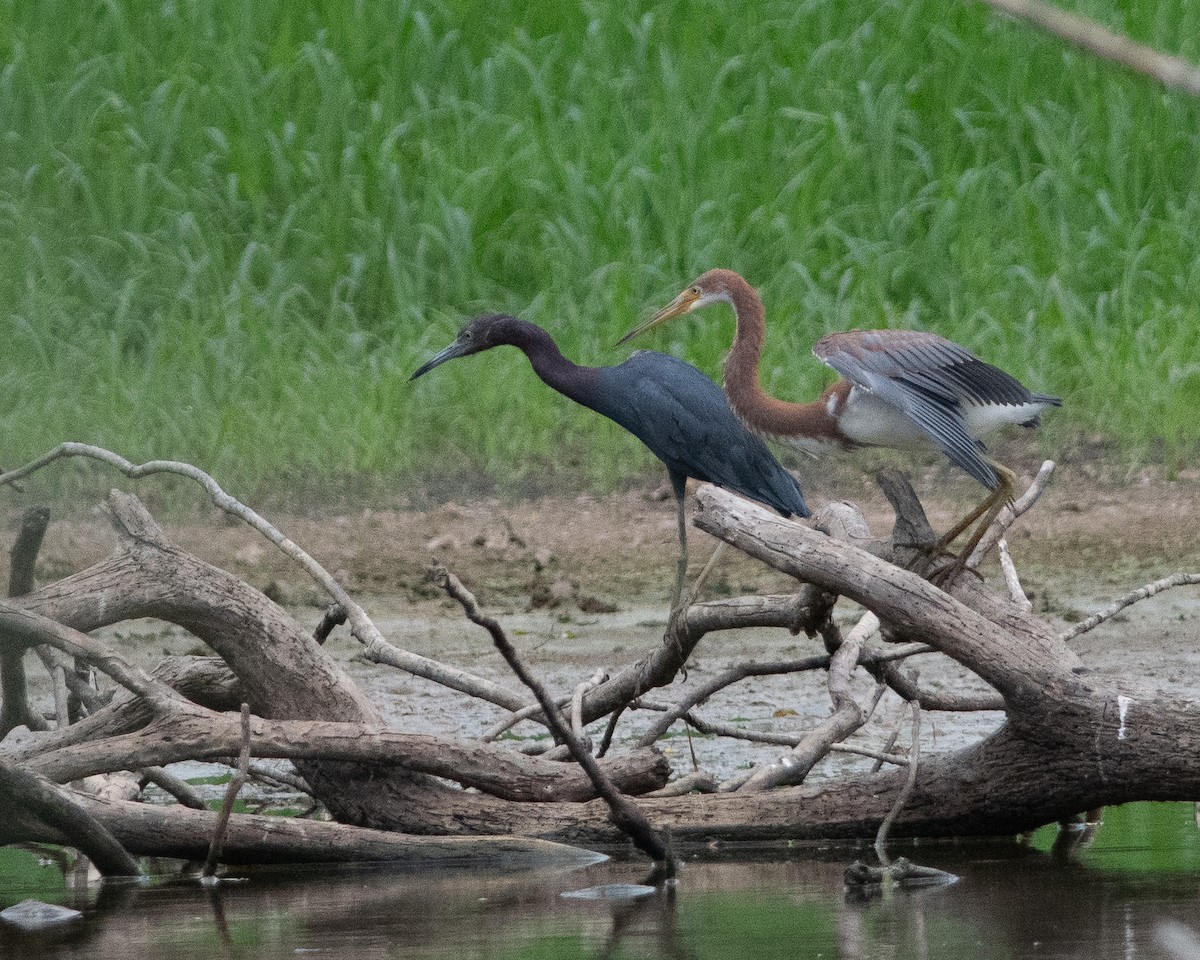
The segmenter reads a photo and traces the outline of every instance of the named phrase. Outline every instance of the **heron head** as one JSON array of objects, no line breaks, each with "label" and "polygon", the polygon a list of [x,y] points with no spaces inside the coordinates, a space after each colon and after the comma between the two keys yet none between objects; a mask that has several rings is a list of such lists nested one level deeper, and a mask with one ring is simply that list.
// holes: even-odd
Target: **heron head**
[{"label": "heron head", "polygon": [[485,314],[468,321],[460,330],[456,340],[434,356],[411,375],[410,380],[414,380],[447,361],[483,351],[493,347],[512,342],[510,325],[516,319],[506,314]]},{"label": "heron head", "polygon": [[715,302],[732,302],[729,284],[729,276],[733,272],[720,269],[713,269],[703,274],[649,319],[626,334],[619,340],[617,345],[623,344],[643,333],[673,318],[696,310]]}]

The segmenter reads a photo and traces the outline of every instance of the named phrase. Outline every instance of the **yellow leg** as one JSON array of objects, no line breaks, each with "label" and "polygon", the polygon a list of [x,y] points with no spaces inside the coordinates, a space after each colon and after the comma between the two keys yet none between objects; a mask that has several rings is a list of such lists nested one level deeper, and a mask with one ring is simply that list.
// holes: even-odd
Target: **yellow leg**
[{"label": "yellow leg", "polygon": [[955,556],[951,563],[930,578],[935,582],[945,585],[952,584],[1004,506],[1012,500],[1016,483],[1016,475],[1003,465],[992,462],[993,466],[1000,480],[1000,484],[993,492],[940,539],[935,547],[938,552],[945,551],[955,539],[975,523],[975,528],[968,542]]}]

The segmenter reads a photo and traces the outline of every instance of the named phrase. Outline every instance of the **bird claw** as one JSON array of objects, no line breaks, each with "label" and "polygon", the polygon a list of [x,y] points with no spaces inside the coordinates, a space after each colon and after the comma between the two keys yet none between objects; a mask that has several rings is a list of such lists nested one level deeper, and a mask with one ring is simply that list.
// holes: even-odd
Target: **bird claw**
[{"label": "bird claw", "polygon": [[953,559],[928,572],[926,579],[932,584],[944,590],[948,590],[957,580],[960,574],[965,571],[969,572],[982,582],[984,578],[977,570],[966,566],[967,557],[963,554],[954,554],[942,548],[936,559],[941,559],[941,554],[947,554]]}]

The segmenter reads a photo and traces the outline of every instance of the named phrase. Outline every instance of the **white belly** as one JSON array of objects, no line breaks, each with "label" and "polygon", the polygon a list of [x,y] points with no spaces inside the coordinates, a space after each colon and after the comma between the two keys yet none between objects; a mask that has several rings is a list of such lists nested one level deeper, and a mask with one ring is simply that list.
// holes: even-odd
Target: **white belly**
[{"label": "white belly", "polygon": [[[927,434],[902,411],[865,389],[855,386],[851,389],[839,419],[839,427],[842,433],[856,443],[872,446],[883,446],[893,448],[927,448],[934,445]],[[1038,415],[1047,406],[1041,402],[1018,405],[986,404],[963,404],[963,413],[966,430],[973,437],[977,438],[1005,426],[1025,423]]]}]

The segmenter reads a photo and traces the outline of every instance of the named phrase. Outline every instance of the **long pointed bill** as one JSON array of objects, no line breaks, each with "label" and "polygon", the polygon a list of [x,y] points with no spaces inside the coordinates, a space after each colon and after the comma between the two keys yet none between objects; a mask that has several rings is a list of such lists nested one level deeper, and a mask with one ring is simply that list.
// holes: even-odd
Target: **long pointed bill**
[{"label": "long pointed bill", "polygon": [[465,343],[456,340],[425,363],[409,377],[410,382],[422,376],[429,371],[447,361],[463,355],[465,351]]},{"label": "long pointed bill", "polygon": [[618,346],[624,344],[643,333],[669,320],[693,309],[699,301],[699,296],[690,289],[682,292],[669,304],[657,312],[649,319],[626,334],[616,342]]}]

